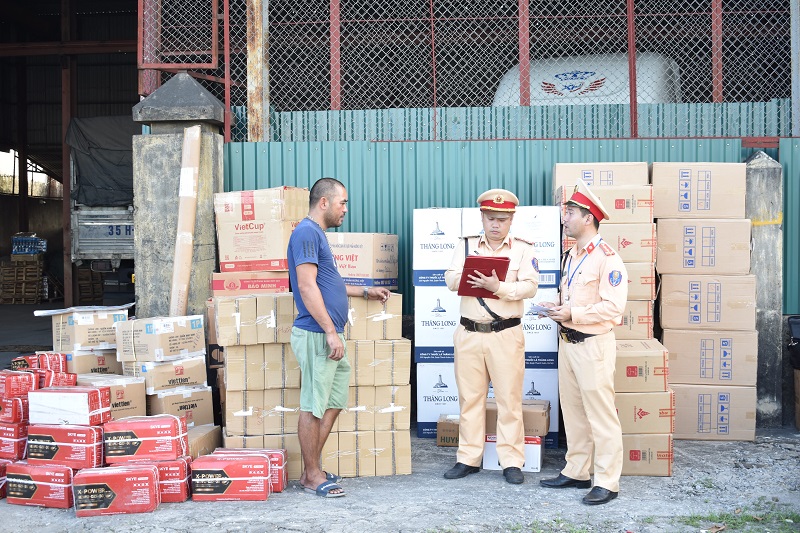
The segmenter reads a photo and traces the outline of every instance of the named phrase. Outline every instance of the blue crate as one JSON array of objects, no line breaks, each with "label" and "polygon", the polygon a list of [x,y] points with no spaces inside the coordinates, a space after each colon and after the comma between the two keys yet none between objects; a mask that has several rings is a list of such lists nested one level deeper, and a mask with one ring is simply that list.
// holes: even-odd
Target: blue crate
[{"label": "blue crate", "polygon": [[28,234],[20,234],[12,236],[12,254],[35,254],[47,251],[47,240]]}]

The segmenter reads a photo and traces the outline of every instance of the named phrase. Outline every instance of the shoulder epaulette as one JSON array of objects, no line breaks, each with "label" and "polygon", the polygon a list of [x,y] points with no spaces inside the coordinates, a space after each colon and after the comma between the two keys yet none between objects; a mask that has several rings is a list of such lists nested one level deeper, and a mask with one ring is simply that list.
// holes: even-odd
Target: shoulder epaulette
[{"label": "shoulder epaulette", "polygon": [[527,244],[532,245],[535,243],[531,240],[527,239],[517,236],[513,236],[513,239],[518,240]]},{"label": "shoulder epaulette", "polygon": [[616,254],[616,253],[607,243],[603,242],[599,243],[599,248],[603,251],[606,256],[612,256]]}]

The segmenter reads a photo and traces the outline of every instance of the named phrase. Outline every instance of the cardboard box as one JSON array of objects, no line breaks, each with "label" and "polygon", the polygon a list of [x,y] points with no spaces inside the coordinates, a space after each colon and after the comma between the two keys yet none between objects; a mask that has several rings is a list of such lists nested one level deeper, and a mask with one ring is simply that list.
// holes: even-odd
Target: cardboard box
[{"label": "cardboard box", "polygon": [[27,370],[33,368],[38,368],[38,355],[25,355],[23,356],[19,356],[12,359],[10,365],[9,369],[15,371],[20,371]]},{"label": "cardboard box", "polygon": [[628,301],[633,301],[648,300],[652,301],[656,300],[656,281],[655,264],[651,262],[646,263],[625,263],[625,267],[628,274]]},{"label": "cardboard box", "polygon": [[76,469],[98,467],[103,466],[103,431],[101,427],[60,424],[58,425],[30,425],[28,429],[27,452],[27,459],[30,464],[60,465]]},{"label": "cardboard box", "polygon": [[646,434],[642,435],[628,434],[623,436],[623,459],[622,476],[672,476],[672,468],[674,459],[673,444],[673,436],[669,434]]},{"label": "cardboard box", "polygon": [[29,372],[22,371],[0,370],[0,398],[5,399],[17,397],[26,398],[29,392],[38,389],[38,380],[36,375]]},{"label": "cardboard box", "polygon": [[658,245],[656,268],[660,274],[750,274],[751,238],[751,223],[749,219],[659,219],[657,223]]},{"label": "cardboard box", "polygon": [[77,385],[82,386],[107,386],[110,390],[111,403],[110,407],[112,420],[118,420],[122,418],[133,416],[146,416],[146,409],[145,380],[141,377],[132,377],[109,374],[79,374]]},{"label": "cardboard box", "polygon": [[188,438],[189,454],[194,460],[200,456],[209,454],[219,447],[223,446],[221,428],[212,424],[205,424],[203,425],[196,425],[188,429]]},{"label": "cardboard box", "polygon": [[374,435],[375,437],[375,448],[376,452],[375,459],[376,466],[375,471],[376,476],[410,475],[412,473],[410,431],[376,431]]},{"label": "cardboard box", "polygon": [[339,458],[340,454],[339,447],[339,436],[337,432],[331,432],[323,445],[320,456],[320,465],[322,470],[328,472],[339,472]]},{"label": "cardboard box", "polygon": [[446,447],[457,447],[459,443],[459,429],[460,415],[454,415],[440,414],[436,427],[436,432],[437,446]]},{"label": "cardboard box", "polygon": [[257,313],[256,323],[258,343],[290,343],[294,319],[297,313],[293,295],[289,293],[285,294],[263,295],[256,298]]},{"label": "cardboard box", "polygon": [[387,431],[406,430],[410,429],[411,391],[410,385],[403,385],[399,386],[383,386],[375,388],[375,431]]},{"label": "cardboard box", "polygon": [[371,431],[375,430],[376,402],[376,387],[372,386],[350,386],[347,407],[348,408],[342,410],[338,417],[338,430],[343,432],[362,431]]},{"label": "cardboard box", "polygon": [[77,374],[62,372],[55,372],[55,371],[38,368],[28,371],[33,373],[37,376],[40,388],[56,386],[76,386]]},{"label": "cardboard box", "polygon": [[266,501],[270,493],[270,461],[267,456],[256,454],[213,454],[200,457],[192,463],[191,481],[192,485],[192,501]]},{"label": "cardboard box", "polygon": [[83,351],[68,353],[66,355],[68,372],[78,374],[114,374],[121,375],[123,371],[121,362],[116,359],[116,350],[98,350],[96,351]]},{"label": "cardboard box", "polygon": [[[614,186],[593,187],[592,192],[596,195],[609,214],[609,219],[605,220],[603,224],[636,223],[652,223],[654,204],[653,190],[651,185],[636,185]],[[559,187],[554,194],[554,205],[560,206],[563,215],[565,211],[565,204],[572,195],[575,189],[575,183]]]},{"label": "cardboard box", "polygon": [[7,502],[11,504],[66,509],[73,507],[72,481],[73,475],[72,469],[66,466],[56,465],[40,465],[30,464],[25,461],[21,461],[6,466]]},{"label": "cardboard box", "polygon": [[676,412],[676,421],[674,438],[679,439],[738,441],[755,441],[757,392],[755,387],[740,387],[724,385],[700,385],[676,384],[671,386],[675,392]]},{"label": "cardboard box", "polygon": [[112,307],[75,307],[67,309],[40,312],[37,316],[46,315],[52,315],[53,347],[54,351],[67,353],[84,350],[97,349],[107,350],[116,348],[115,324],[128,320],[128,308]]},{"label": "cardboard box", "polygon": [[8,465],[14,462],[6,459],[0,459],[0,499],[6,498],[6,469]]},{"label": "cardboard box", "polygon": [[[619,255],[625,263],[644,262],[656,262],[657,244],[656,223],[626,224],[611,224],[601,223],[599,232],[605,242],[611,246]],[[562,250],[566,251],[575,244],[574,239],[563,236],[562,241]]]},{"label": "cardboard box", "polygon": [[655,202],[654,218],[745,218],[746,179],[746,163],[669,162],[653,162],[651,176]]},{"label": "cardboard box", "polygon": [[525,340],[525,368],[557,368],[558,336],[558,324],[548,317],[541,317],[535,309],[542,302],[553,302],[558,301],[558,288],[543,288],[539,287],[535,296],[524,301],[524,314],[522,318],[522,327]]},{"label": "cardboard box", "polygon": [[201,355],[205,355],[205,337],[202,314],[189,316],[148,318],[132,320],[118,324],[116,329],[117,341],[117,359],[123,362],[129,361],[144,362],[158,362]]},{"label": "cardboard box", "polygon": [[414,362],[419,363],[452,363],[454,359],[453,337],[460,321],[460,307],[461,299],[455,291],[451,291],[445,286],[418,286],[414,288],[415,295],[414,324],[415,340],[414,344]]},{"label": "cardboard box", "polygon": [[242,271],[288,270],[286,255],[290,235],[297,223],[305,217],[308,211],[309,190],[290,187],[276,187],[276,188],[215,194],[214,202],[221,272]]},{"label": "cardboard box", "polygon": [[[559,414],[558,369],[554,368],[543,369],[535,368],[525,368],[522,395],[523,404],[529,400],[548,400],[550,405],[549,429],[543,440],[545,448],[558,448]],[[487,398],[491,400],[495,396],[492,382],[490,380]]]},{"label": "cardboard box", "polygon": [[80,517],[119,514],[145,513],[154,511],[160,503],[159,476],[158,468],[151,464],[131,464],[101,468],[84,469],[75,474],[73,485],[76,517]]},{"label": "cardboard box", "polygon": [[236,436],[253,436],[265,434],[264,421],[264,391],[238,391],[228,390],[224,396],[224,418],[227,435]]},{"label": "cardboard box", "polygon": [[614,333],[616,338],[620,340],[628,340],[653,339],[653,324],[654,324],[653,311],[654,301],[628,301],[624,312],[621,318],[621,324],[614,327]]},{"label": "cardboard box", "polygon": [[226,449],[230,448],[237,449],[247,448],[248,449],[258,449],[264,447],[264,439],[272,436],[258,435],[251,435],[247,436],[241,435],[227,435],[224,427],[223,429],[223,447]]},{"label": "cardboard box", "polygon": [[338,271],[347,285],[385,287],[391,290],[398,290],[398,235],[372,233],[325,232],[335,259]]},{"label": "cardboard box", "polygon": [[184,416],[179,417],[172,415],[155,415],[142,417],[132,417],[107,423],[104,428],[104,454],[107,464],[125,463],[134,460],[173,460],[188,454],[187,422]]},{"label": "cardboard box", "polygon": [[109,386],[71,386],[69,387],[51,387],[29,392],[29,419],[31,424],[65,424],[88,425],[102,425],[111,419],[110,405],[111,401]]},{"label": "cardboard box", "polygon": [[589,162],[585,163],[556,163],[553,168],[552,183],[552,191],[557,190],[560,186],[574,187],[578,179],[585,181],[592,189],[610,186],[645,185],[649,184],[649,171],[647,162]]},{"label": "cardboard box", "polygon": [[38,364],[37,368],[42,369],[46,369],[64,373],[65,372],[69,372],[67,365],[67,356],[65,353],[36,351],[36,355],[38,360]]},{"label": "cardboard box", "polygon": [[270,477],[271,493],[276,493],[283,492],[287,486],[288,482],[287,469],[287,451],[284,449],[271,449],[263,448],[259,449],[249,448],[221,448],[214,451],[215,454],[252,454],[265,456],[269,459],[270,465]]},{"label": "cardboard box", "polygon": [[352,387],[359,386],[375,386],[375,341],[365,340],[346,340],[346,350],[347,358],[351,365],[350,381],[349,385]]},{"label": "cardboard box", "polygon": [[[302,459],[298,435],[296,434],[272,435],[263,435],[263,447],[268,448],[278,448],[285,449],[287,453],[287,475],[289,480],[299,480],[302,472]],[[226,436],[226,447],[231,445],[227,441]]]},{"label": "cardboard box", "polygon": [[662,341],[669,351],[669,379],[671,383],[715,385],[756,386],[758,362],[758,331],[705,331],[663,330]]},{"label": "cardboard box", "polygon": [[263,435],[274,434],[296,433],[299,419],[300,401],[300,388],[295,389],[272,389],[264,391],[264,400],[262,413],[264,428]]},{"label": "cardboard box", "polygon": [[198,386],[206,386],[206,363],[205,356],[196,356],[164,362],[123,362],[123,371],[125,376],[144,378],[146,394],[153,394],[160,391],[173,389],[177,387]]},{"label": "cardboard box", "polygon": [[668,388],[667,384],[670,380],[669,351],[655,339],[648,340],[617,340],[616,354],[615,391],[619,393],[628,392],[665,392]]},{"label": "cardboard box", "polygon": [[265,368],[264,345],[260,344],[229,346],[227,350],[224,372],[225,386],[226,391],[251,390],[265,390]]},{"label": "cardboard box", "polygon": [[283,344],[264,344],[265,389],[300,389],[300,367],[289,343]]},{"label": "cardboard box", "polygon": [[343,333],[346,340],[368,340],[367,333],[367,308],[368,302],[361,297],[348,297],[348,320],[345,325]]},{"label": "cardboard box", "polygon": [[456,415],[460,413],[458,390],[456,386],[453,363],[418,363],[416,367],[417,371],[417,436],[421,438],[435,438],[438,419],[441,414]]},{"label": "cardboard box", "polygon": [[376,340],[402,339],[402,295],[397,293],[392,293],[391,297],[385,302],[377,300],[367,300],[366,318],[367,324],[366,329],[367,339]]},{"label": "cardboard box", "polygon": [[373,477],[376,473],[376,467],[375,456],[373,452],[375,448],[375,432],[371,431],[358,431],[356,432],[342,432],[338,433],[339,441],[339,475],[346,478],[353,477]]},{"label": "cardboard box", "polygon": [[194,387],[184,387],[176,389],[159,391],[153,394],[147,394],[147,411],[149,415],[169,414],[176,416],[185,416],[189,427],[196,425],[213,424],[214,420],[213,413],[213,404],[211,387],[205,386],[196,386]]},{"label": "cardboard box", "polygon": [[673,433],[675,426],[675,396],[672,390],[661,392],[631,392],[615,394],[615,403],[623,434],[636,434]]},{"label": "cardboard box", "polygon": [[429,208],[425,209],[414,209],[413,214],[412,261],[414,287],[427,286],[444,286],[444,271],[448,269],[452,261],[455,250],[462,234],[462,210],[458,208]]},{"label": "cardboard box", "polygon": [[661,296],[660,321],[663,329],[740,330],[756,330],[756,277],[752,275],[737,276],[715,275],[662,275],[661,280]]},{"label": "cardboard box", "polygon": [[137,461],[129,464],[143,464],[155,466],[158,470],[158,489],[161,502],[166,503],[179,503],[188,500],[190,495],[190,465],[192,461],[191,457],[186,456],[173,460],[151,461]]},{"label": "cardboard box", "polygon": [[12,398],[0,399],[0,423],[8,423],[12,424],[24,422],[27,422],[29,417],[29,404],[27,398],[13,397]]},{"label": "cardboard box", "polygon": [[392,340],[378,340],[374,341],[374,381],[375,386],[392,385],[408,385],[410,381],[411,353],[411,341],[407,339],[394,339]]},{"label": "cardboard box", "polygon": [[[542,437],[534,436],[524,436],[524,443],[525,461],[521,469],[524,472],[541,472],[543,454],[542,453]],[[494,434],[487,434],[485,438],[483,461],[483,468],[487,470],[503,470],[503,466],[500,464],[496,449],[497,441],[497,436]]]},{"label": "cardboard box", "polygon": [[211,286],[213,297],[249,296],[276,293],[285,293],[290,292],[290,288],[288,271],[267,271],[237,272],[212,273]]},{"label": "cardboard box", "polygon": [[23,459],[25,456],[28,424],[24,422],[14,424],[4,423],[0,423],[0,459],[6,459],[16,461]]},{"label": "cardboard box", "polygon": [[[522,403],[522,408],[524,428],[524,435],[529,436],[547,436],[550,430],[550,402],[547,400],[535,400],[525,399]],[[497,433],[497,405],[495,399],[493,398],[486,401],[486,427],[485,431],[487,435]]]},{"label": "cardboard box", "polygon": [[257,299],[253,296],[243,296],[241,297],[215,297],[216,340],[219,345],[225,347],[237,345],[253,345],[258,343],[257,310]]}]

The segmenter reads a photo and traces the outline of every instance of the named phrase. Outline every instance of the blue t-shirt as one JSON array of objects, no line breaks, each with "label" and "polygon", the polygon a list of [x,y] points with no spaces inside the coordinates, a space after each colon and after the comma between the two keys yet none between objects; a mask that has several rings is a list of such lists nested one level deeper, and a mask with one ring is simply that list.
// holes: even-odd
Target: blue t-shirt
[{"label": "blue t-shirt", "polygon": [[288,261],[290,285],[298,311],[298,315],[294,322],[294,326],[304,330],[323,333],[323,329],[310,314],[302,300],[297,283],[296,268],[300,264],[311,263],[316,264],[318,268],[316,281],[321,293],[325,306],[337,332],[342,333],[348,317],[348,303],[345,284],[337,269],[336,263],[324,232],[318,224],[307,218],[301,221],[291,234],[288,247]]}]

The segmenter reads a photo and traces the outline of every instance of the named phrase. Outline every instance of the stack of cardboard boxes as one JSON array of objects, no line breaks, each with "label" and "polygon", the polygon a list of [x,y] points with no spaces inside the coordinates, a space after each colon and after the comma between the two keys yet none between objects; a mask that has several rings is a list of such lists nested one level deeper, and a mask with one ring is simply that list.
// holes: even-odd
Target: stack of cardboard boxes
[{"label": "stack of cardboard boxes", "polygon": [[[656,298],[655,269],[657,239],[654,221],[654,207],[657,203],[649,178],[649,168],[644,162],[555,164],[553,176],[554,200],[562,207],[572,194],[577,179],[583,179],[606,208],[610,218],[601,224],[599,233],[619,254],[625,264],[629,279],[626,311],[615,331],[617,350],[615,385],[617,410],[622,427],[624,452],[623,475],[671,475],[672,457],[672,433],[674,425],[674,396],[667,386],[668,352],[654,337],[653,324],[654,302]],[[564,251],[575,243],[564,235]]]},{"label": "stack of cardboard boxes", "polygon": [[[445,285],[444,272],[450,267],[460,237],[482,235],[481,215],[478,208],[437,209],[437,208],[414,210],[413,275],[415,295],[415,361],[417,365],[417,437],[436,438],[441,415],[450,415],[453,422],[459,412],[458,393],[455,381],[453,335],[460,319],[460,297]],[[525,337],[525,378],[522,392],[524,400],[546,400],[553,406],[546,434],[544,441],[546,447],[557,447],[558,419],[557,352],[557,326],[551,319],[539,317],[531,308],[538,302],[555,300],[559,273],[559,208],[552,206],[522,206],[517,208],[510,233],[534,243],[540,278],[539,288],[535,297],[524,302],[523,329]],[[491,388],[487,398],[494,397]],[[493,425],[487,416],[487,426]]]},{"label": "stack of cardboard boxes", "polygon": [[756,278],[750,274],[751,224],[745,217],[746,165],[742,163],[653,163],[652,182],[657,201],[655,211],[658,226],[659,240],[656,268],[661,277],[660,323],[664,331],[662,341],[670,353],[669,383],[675,392],[677,413],[675,438],[717,440],[753,440],[755,436],[757,351],[756,312]]}]

